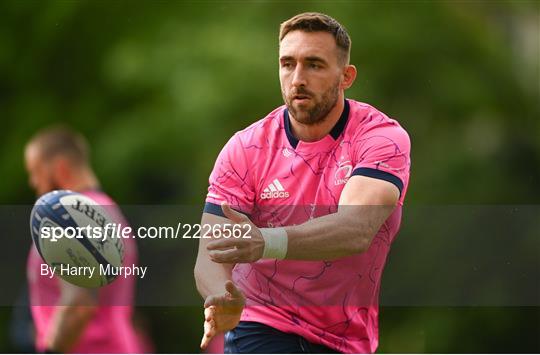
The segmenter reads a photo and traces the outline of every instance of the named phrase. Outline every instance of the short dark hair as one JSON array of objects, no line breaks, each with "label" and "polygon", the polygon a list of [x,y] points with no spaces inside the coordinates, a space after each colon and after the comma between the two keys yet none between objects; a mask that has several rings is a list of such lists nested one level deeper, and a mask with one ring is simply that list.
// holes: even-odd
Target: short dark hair
[{"label": "short dark hair", "polygon": [[329,33],[333,36],[340,51],[339,59],[344,64],[348,63],[350,56],[351,44],[351,40],[345,28],[337,21],[333,18],[325,14],[313,12],[307,12],[296,15],[284,22],[280,25],[279,41],[281,42],[283,39],[289,32],[297,30],[308,32],[325,32]]},{"label": "short dark hair", "polygon": [[58,125],[46,128],[39,131],[30,139],[28,146],[32,145],[38,148],[42,159],[49,160],[59,155],[65,156],[73,163],[81,166],[89,164],[89,147],[87,142],[83,135],[65,126]]}]

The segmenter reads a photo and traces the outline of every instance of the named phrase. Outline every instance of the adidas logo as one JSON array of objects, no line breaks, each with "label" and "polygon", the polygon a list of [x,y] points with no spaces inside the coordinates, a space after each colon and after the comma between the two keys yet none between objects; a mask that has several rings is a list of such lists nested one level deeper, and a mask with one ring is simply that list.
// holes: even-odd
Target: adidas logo
[{"label": "adidas logo", "polygon": [[262,200],[263,199],[284,198],[290,197],[289,196],[289,192],[285,191],[284,187],[281,184],[278,179],[276,179],[271,183],[269,184],[267,188],[264,189],[260,196]]}]

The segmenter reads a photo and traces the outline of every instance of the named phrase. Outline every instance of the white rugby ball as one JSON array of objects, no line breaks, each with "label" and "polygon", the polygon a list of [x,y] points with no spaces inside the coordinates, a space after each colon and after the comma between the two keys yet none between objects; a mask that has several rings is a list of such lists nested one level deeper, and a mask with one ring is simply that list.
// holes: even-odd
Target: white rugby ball
[{"label": "white rugby ball", "polygon": [[[36,202],[32,210],[30,218],[30,228],[33,241],[39,253],[45,262],[55,270],[55,274],[68,282],[81,287],[92,288],[104,286],[112,282],[115,276],[102,270],[110,270],[122,266],[124,254],[124,246],[121,238],[111,238],[110,234],[104,238],[106,231],[105,226],[109,224],[118,223],[118,221],[113,221],[104,208],[90,198],[82,194],[67,190],[55,190],[40,197]],[[90,275],[90,268],[95,271]]]}]

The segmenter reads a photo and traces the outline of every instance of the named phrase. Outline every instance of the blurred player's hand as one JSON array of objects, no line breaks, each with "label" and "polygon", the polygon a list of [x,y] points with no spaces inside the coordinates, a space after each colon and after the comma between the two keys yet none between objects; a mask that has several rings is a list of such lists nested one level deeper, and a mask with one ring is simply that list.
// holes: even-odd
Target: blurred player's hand
[{"label": "blurred player's hand", "polygon": [[260,231],[250,220],[247,216],[232,209],[227,203],[223,203],[222,208],[224,215],[235,224],[220,227],[219,235],[225,235],[224,231],[228,230],[230,236],[234,229],[239,226],[244,230],[249,230],[249,238],[242,237],[238,238],[221,238],[212,241],[207,244],[207,248],[211,260],[218,263],[245,263],[254,262],[260,259],[263,255],[265,244],[264,239]]},{"label": "blurred player's hand", "polygon": [[245,298],[243,294],[232,281],[226,281],[225,286],[226,292],[222,294],[208,296],[205,301],[204,307],[205,307],[204,313],[205,317],[204,326],[204,334],[200,346],[204,350],[208,345],[210,341],[216,334],[233,329],[239,323],[241,314],[245,304]]}]

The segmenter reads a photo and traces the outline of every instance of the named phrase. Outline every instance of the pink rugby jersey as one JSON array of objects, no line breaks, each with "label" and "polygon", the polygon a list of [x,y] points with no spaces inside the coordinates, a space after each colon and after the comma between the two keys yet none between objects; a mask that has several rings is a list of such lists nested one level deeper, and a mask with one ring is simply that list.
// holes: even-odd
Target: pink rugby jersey
[{"label": "pink rugby jersey", "polygon": [[[72,350],[73,353],[139,353],[143,351],[132,325],[132,317],[135,289],[135,277],[120,277],[110,284],[99,289],[99,305],[96,313]],[[51,279],[47,276],[41,276],[40,271],[41,264],[44,262],[34,245],[32,245],[27,264],[27,275],[30,293],[30,305],[36,331],[36,349],[41,352],[45,350],[47,334],[51,331],[51,323],[60,298],[60,279],[55,276]],[[83,193],[108,210],[112,217],[124,225],[128,225],[116,205],[107,195],[99,191],[88,191]],[[131,239],[124,239],[124,265],[137,264],[137,253],[135,241]]]},{"label": "pink rugby jersey", "polygon": [[311,342],[322,344],[340,352],[353,353],[374,352],[378,345],[378,299],[382,272],[390,246],[400,227],[401,210],[408,186],[410,167],[410,141],[407,133],[397,122],[369,105],[347,99],[341,117],[328,135],[316,142],[301,142],[292,135],[286,106],[279,107],[266,117],[234,135],[221,151],[210,177],[205,212],[223,216],[220,205],[225,200],[234,208],[247,214],[258,227],[274,227],[301,224],[311,219],[336,212],[341,193],[348,179],[355,174],[388,181],[398,187],[400,194],[398,207],[382,226],[366,252],[334,260],[321,261],[269,260],[237,264],[233,270],[233,280],[244,291],[247,301],[241,320],[263,323],[284,332],[301,335]]}]

